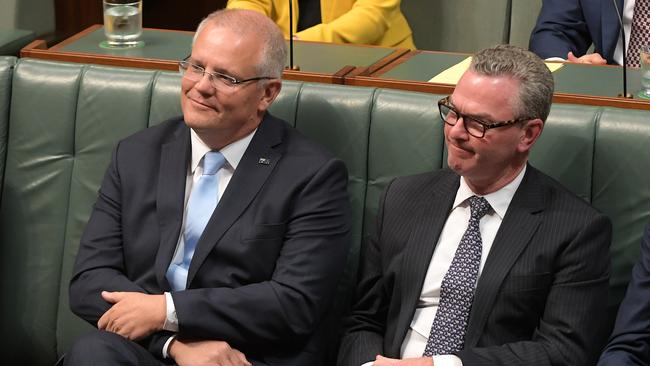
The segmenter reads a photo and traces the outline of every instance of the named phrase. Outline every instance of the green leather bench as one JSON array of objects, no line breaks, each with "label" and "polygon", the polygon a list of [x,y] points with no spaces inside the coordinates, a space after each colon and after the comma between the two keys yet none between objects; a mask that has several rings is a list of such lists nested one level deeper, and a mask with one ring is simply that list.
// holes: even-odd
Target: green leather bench
[{"label": "green leather bench", "polygon": [[[0,322],[4,336],[0,346],[3,361],[28,365],[50,365],[67,350],[74,337],[90,327],[69,312],[67,288],[81,233],[90,211],[113,145],[121,138],[179,113],[179,74],[158,71],[91,66],[0,57],[0,169],[2,188],[0,200]],[[271,111],[329,148],[346,162],[350,173],[349,189],[354,211],[354,242],[348,262],[347,276],[339,291],[347,292],[354,279],[360,242],[373,222],[378,197],[382,189],[393,177],[442,168],[445,160],[442,128],[435,102],[442,96],[389,90],[303,83],[287,81]],[[612,316],[625,288],[631,265],[636,258],[643,226],[650,218],[650,112],[571,105],[554,105],[547,127],[532,156],[532,162],[611,217],[614,224],[612,297]],[[340,295],[338,309],[344,309],[351,296]]]}]

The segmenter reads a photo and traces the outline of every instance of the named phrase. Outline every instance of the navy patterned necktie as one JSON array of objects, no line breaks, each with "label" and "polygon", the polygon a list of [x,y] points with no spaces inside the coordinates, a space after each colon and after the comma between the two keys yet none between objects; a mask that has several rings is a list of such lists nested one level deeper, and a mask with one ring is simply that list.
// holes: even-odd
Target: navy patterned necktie
[{"label": "navy patterned necktie", "polygon": [[469,200],[471,213],[468,226],[457,248],[451,264],[442,281],[439,304],[423,356],[427,356],[453,354],[463,349],[467,324],[473,300],[475,286],[477,281],[482,249],[482,241],[479,229],[479,221],[491,207],[484,197],[471,196]]},{"label": "navy patterned necktie", "polygon": [[644,45],[650,44],[650,0],[636,0],[634,6],[633,15],[630,38],[628,46],[626,63],[628,67],[640,67],[640,48]]}]

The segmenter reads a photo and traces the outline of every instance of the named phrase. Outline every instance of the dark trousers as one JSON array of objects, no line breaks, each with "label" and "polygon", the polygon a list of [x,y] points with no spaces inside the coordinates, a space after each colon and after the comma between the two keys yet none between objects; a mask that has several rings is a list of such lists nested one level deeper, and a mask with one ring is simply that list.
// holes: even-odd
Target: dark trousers
[{"label": "dark trousers", "polygon": [[79,337],[73,344],[69,352],[65,356],[63,366],[93,366],[98,365],[151,366],[174,365],[173,361],[169,360],[164,361],[156,358],[146,349],[140,345],[117,334],[101,330],[95,330]]}]

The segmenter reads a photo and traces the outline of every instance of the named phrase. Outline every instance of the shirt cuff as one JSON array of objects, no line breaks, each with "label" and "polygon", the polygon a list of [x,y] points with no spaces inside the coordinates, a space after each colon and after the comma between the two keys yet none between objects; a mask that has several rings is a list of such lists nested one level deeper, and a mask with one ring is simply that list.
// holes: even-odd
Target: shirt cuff
[{"label": "shirt cuff", "polygon": [[[432,357],[433,359],[434,366],[462,366],[462,360],[454,355],[438,355]],[[367,362],[360,366],[373,366],[374,362]]]},{"label": "shirt cuff", "polygon": [[170,337],[169,337],[165,343],[163,347],[162,352],[163,359],[166,359],[170,358],[169,352],[169,347],[171,343],[176,337],[178,336],[174,335]]},{"label": "shirt cuff", "polygon": [[[174,332],[178,332],[179,329],[178,320],[173,299],[170,292],[165,292],[166,306],[166,317],[165,321],[163,325],[163,329],[169,331]],[[168,345],[166,343],[165,347]]]},{"label": "shirt cuff", "polygon": [[566,62],[567,60],[563,58],[559,57],[548,57],[550,58],[546,58],[545,61],[551,61]]},{"label": "shirt cuff", "polygon": [[434,366],[463,366],[462,360],[457,356],[455,355],[435,355],[437,356],[432,356],[433,360]]}]

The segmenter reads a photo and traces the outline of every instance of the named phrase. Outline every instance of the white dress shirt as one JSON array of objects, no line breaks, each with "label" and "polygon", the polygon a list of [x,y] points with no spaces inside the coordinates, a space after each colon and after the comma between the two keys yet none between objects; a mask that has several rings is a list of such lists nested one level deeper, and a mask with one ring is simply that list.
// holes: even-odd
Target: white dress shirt
[{"label": "white dress shirt", "polygon": [[[476,194],[471,190],[463,178],[461,178],[459,187],[450,213],[443,228],[429,265],[415,312],[409,328],[401,347],[401,358],[417,358],[423,355],[439,303],[441,284],[444,276],[449,268],[462,237],[468,226],[470,215],[470,211],[468,199]],[[495,192],[482,196],[487,200],[491,207],[487,214],[481,219],[479,225],[482,241],[482,252],[478,275],[480,277],[494,239],[511,201],[522,180],[526,170],[525,166],[512,182]],[[461,359],[454,355],[437,355],[433,356],[434,366],[462,366]],[[372,362],[362,365],[369,366]]]},{"label": "white dress shirt", "polygon": [[[219,184],[218,190],[220,199],[227,187],[236,169],[256,131],[256,129],[248,135],[226,146],[219,150],[225,158],[225,164],[217,173]],[[182,228],[185,226],[186,212],[186,207],[194,184],[196,184],[203,173],[203,158],[205,154],[211,150],[192,129],[191,131],[191,142],[192,158],[186,179]],[[174,332],[178,332],[178,321],[172,296],[169,292],[165,292],[166,302],[166,312],[167,314],[163,329]],[[180,260],[184,252],[183,228],[181,230],[175,252],[172,262]],[[174,337],[170,337],[165,343],[163,349],[163,357],[168,359],[168,348]]]}]

